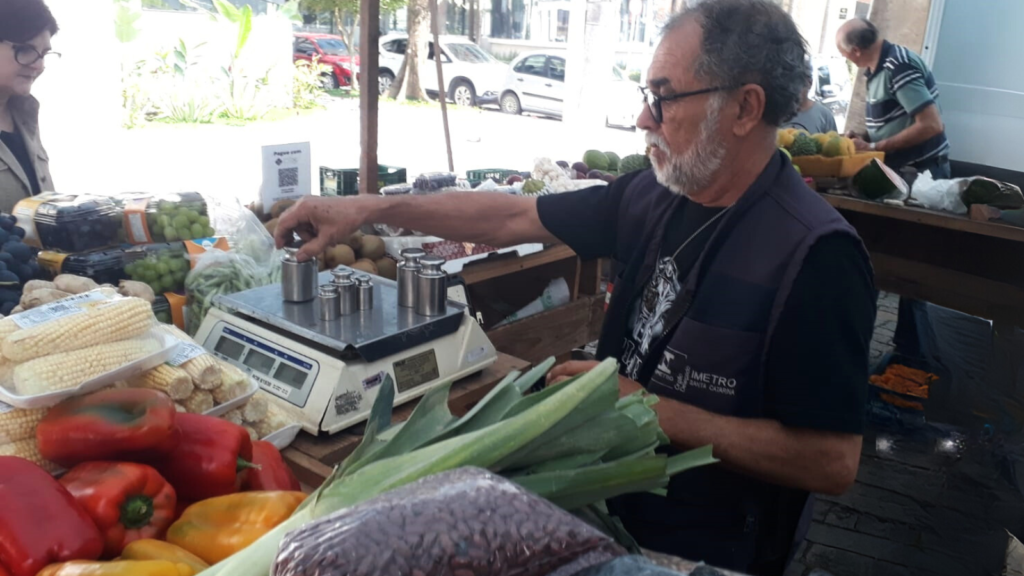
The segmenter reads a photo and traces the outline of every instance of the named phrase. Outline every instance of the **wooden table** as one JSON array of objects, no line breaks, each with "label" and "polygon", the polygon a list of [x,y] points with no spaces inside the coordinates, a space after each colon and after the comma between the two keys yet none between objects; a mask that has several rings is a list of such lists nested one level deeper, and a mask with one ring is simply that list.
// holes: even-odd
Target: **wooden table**
[{"label": "wooden table", "polygon": [[[313,436],[303,431],[282,454],[302,483],[312,487],[318,486],[331,472],[333,468],[351,453],[362,440],[361,427],[356,427],[359,431],[349,429],[330,436]],[[525,371],[531,363],[499,352],[496,362],[481,372],[452,384],[449,400],[449,407],[454,415],[460,416],[464,414],[512,370]],[[418,398],[394,409],[393,422],[399,422],[407,419],[418,402]]]},{"label": "wooden table", "polygon": [[841,212],[860,234],[871,255],[879,289],[926,301],[995,321],[1024,327],[1024,229],[992,222],[976,222],[965,217],[917,208],[896,206],[846,197],[825,194],[824,198]]},{"label": "wooden table", "polygon": [[[828,194],[824,198],[839,211],[857,230],[870,253],[878,289],[953,309],[992,321],[992,353],[985,370],[986,385],[1000,410],[1024,413],[1024,375],[1018,370],[1024,361],[1024,341],[1017,328],[1024,326],[1024,229],[993,222],[978,222],[962,216],[917,208],[891,205]],[[994,412],[993,405],[976,405],[970,411]]]},{"label": "wooden table", "polygon": [[[563,357],[573,350],[597,339],[604,317],[604,294],[601,288],[601,261],[583,261],[567,246],[557,243],[537,253],[521,257],[511,254],[498,255],[468,264],[460,274],[466,283],[471,303],[482,316],[488,336],[498,350],[534,363],[542,361],[550,356]],[[510,310],[498,310],[494,302],[506,302],[515,310],[534,300],[552,280],[559,277],[564,278],[570,290],[570,300],[567,304],[498,328],[493,328]]]}]

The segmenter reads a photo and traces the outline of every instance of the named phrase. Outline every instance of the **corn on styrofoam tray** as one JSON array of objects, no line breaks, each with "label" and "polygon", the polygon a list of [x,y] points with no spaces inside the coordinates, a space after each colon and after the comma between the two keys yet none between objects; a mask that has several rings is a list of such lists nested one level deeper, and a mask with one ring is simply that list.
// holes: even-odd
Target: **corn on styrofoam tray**
[{"label": "corn on styrofoam tray", "polygon": [[[167,361],[175,353],[179,340],[159,329],[152,329],[141,338],[152,338],[160,344],[158,351],[133,362],[82,383],[78,387],[31,396],[22,396],[0,384],[0,400],[18,408],[29,409],[51,407],[68,398],[92,392],[111,385],[118,381],[127,380]],[[72,367],[62,367],[67,369]]]},{"label": "corn on styrofoam tray", "polygon": [[216,406],[202,413],[205,415],[214,416],[220,416],[232,410],[245,404],[259,389],[259,384],[249,377],[249,386],[244,394],[225,403]]},{"label": "corn on styrofoam tray", "polygon": [[262,440],[269,442],[275,446],[278,450],[282,450],[289,446],[295,439],[301,429],[301,425],[296,423],[286,426],[267,435]]}]

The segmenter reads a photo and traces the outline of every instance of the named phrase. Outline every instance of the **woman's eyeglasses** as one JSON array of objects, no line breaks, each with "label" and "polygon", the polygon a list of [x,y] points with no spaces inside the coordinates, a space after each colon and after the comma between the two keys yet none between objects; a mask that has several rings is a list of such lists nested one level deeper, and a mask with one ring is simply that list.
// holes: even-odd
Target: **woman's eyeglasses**
[{"label": "woman's eyeglasses", "polygon": [[48,51],[44,53],[39,52],[35,47],[27,44],[19,44],[7,41],[2,41],[11,45],[13,49],[15,61],[20,65],[29,66],[47,58],[54,59],[60,59],[61,55],[59,52]]}]

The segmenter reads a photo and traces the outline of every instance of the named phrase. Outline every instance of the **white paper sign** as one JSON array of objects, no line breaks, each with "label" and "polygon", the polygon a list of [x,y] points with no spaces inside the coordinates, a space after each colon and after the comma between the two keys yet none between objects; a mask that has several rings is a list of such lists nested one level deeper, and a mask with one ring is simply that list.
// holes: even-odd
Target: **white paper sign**
[{"label": "white paper sign", "polygon": [[71,296],[9,317],[22,329],[27,329],[68,316],[87,311],[79,305],[85,303],[109,300],[108,296],[100,291],[95,290]]},{"label": "white paper sign", "polygon": [[310,195],[312,191],[311,183],[312,177],[310,147],[310,142],[267,146],[262,147],[263,182],[261,197],[265,213],[269,213],[273,205],[278,201],[287,199],[296,200],[301,197]]},{"label": "white paper sign", "polygon": [[191,360],[208,352],[203,347],[191,342],[181,341],[174,355],[167,363],[172,366],[178,367]]}]

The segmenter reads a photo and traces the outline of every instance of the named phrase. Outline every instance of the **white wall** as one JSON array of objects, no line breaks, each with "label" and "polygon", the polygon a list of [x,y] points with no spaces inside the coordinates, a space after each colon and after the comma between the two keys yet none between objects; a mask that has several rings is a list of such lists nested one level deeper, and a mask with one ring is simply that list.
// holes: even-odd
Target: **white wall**
[{"label": "white wall", "polygon": [[946,0],[935,55],[933,69],[940,91],[940,104],[953,159],[1024,172],[1024,50],[1020,37],[1020,27],[1024,20],[1024,0]]}]

